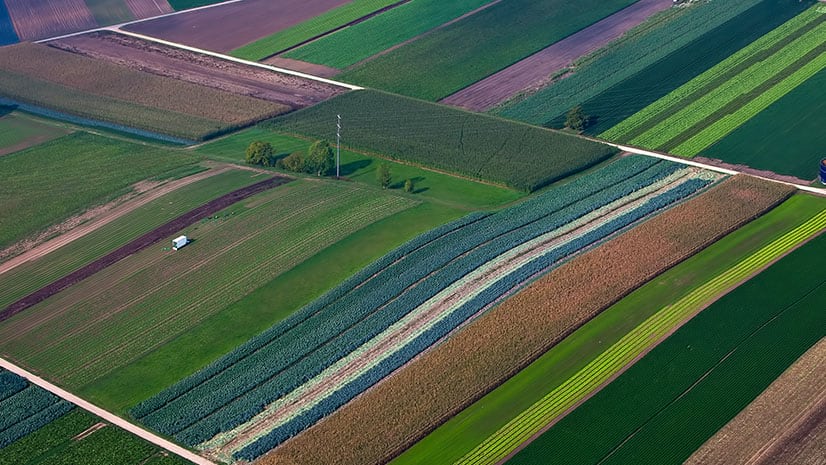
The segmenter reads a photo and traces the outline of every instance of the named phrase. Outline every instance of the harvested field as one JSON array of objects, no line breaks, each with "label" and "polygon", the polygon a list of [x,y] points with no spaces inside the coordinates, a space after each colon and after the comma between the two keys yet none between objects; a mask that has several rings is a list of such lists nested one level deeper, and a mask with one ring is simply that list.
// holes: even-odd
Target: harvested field
[{"label": "harvested field", "polygon": [[136,18],[141,19],[160,15],[170,13],[174,11],[167,0],[125,0],[126,3],[129,9]]},{"label": "harvested field", "polygon": [[348,2],[344,0],[246,0],[239,3],[224,5],[144,22],[127,26],[126,30],[211,51],[225,53],[261,38],[312,18]]},{"label": "harvested field", "polygon": [[[264,458],[260,463],[329,464],[370,464],[386,462],[443,422],[502,382],[602,310],[651,278],[775,205],[791,194],[793,190],[736,176],[695,199],[669,210],[551,272],[449,338],[436,349],[423,355],[309,430],[287,442]],[[688,223],[695,225],[690,230],[683,226]],[[346,425],[360,424],[357,430]]]},{"label": "harvested field", "polygon": [[[799,359],[776,380],[756,399],[710,439],[686,461],[684,465],[717,465],[744,464],[767,465],[773,463],[817,463],[816,459],[805,461],[802,457],[779,460],[786,455],[795,455],[793,451],[808,442],[818,442],[815,438],[799,441],[819,429],[826,431],[826,339],[822,339]],[[821,436],[820,445],[825,438]]]},{"label": "harvested field", "polygon": [[522,92],[536,90],[548,84],[554,75],[568,67],[578,58],[588,54],[604,46],[621,36],[630,29],[640,24],[653,14],[671,7],[673,0],[641,0],[620,11],[504,69],[441,100],[442,103],[475,111],[485,111],[505,101]]},{"label": "harvested field", "polygon": [[0,322],[1,322],[83,280],[119,261],[146,248],[175,233],[233,204],[264,191],[288,182],[289,178],[273,177],[235,191],[213,200],[202,206],[190,211],[144,235],[103,257],[81,268],[10,305],[0,312]]},{"label": "harvested field", "polygon": [[286,58],[276,56],[265,59],[263,63],[274,66],[310,74],[321,77],[331,78],[340,72],[340,70],[322,65]]},{"label": "harvested field", "polygon": [[20,40],[32,41],[93,28],[98,26],[93,15],[83,0],[4,0]]},{"label": "harvested field", "polygon": [[227,61],[112,32],[97,32],[51,42],[51,46],[132,69],[192,83],[230,93],[253,97],[289,106],[292,110],[309,106],[346,91],[342,88],[311,80]]}]

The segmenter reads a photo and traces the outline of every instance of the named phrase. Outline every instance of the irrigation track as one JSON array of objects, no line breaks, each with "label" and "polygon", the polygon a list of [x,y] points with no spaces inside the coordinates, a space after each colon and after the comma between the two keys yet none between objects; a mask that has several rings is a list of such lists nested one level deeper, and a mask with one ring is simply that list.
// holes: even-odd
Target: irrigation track
[{"label": "irrigation track", "polygon": [[26,379],[30,382],[87,411],[114,425],[119,427],[171,453],[198,465],[216,465],[216,464],[192,452],[135,425],[62,389],[0,357],[0,367],[16,374]]},{"label": "irrigation track", "polygon": [[37,246],[5,262],[0,265],[0,276],[23,264],[37,259],[89,234],[119,218],[160,197],[175,191],[185,186],[229,170],[229,166],[205,171],[177,180],[164,183],[144,193],[138,195],[105,212],[88,222]]}]

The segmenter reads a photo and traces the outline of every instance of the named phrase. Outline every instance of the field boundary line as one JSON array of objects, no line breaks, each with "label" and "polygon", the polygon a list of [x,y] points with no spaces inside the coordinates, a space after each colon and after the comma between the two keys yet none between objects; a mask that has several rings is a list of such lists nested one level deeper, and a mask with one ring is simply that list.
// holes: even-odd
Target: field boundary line
[{"label": "field boundary line", "polygon": [[16,374],[26,379],[30,382],[73,404],[78,407],[91,413],[114,425],[119,427],[169,452],[198,465],[218,465],[186,449],[160,437],[132,423],[70,393],[16,365],[0,357],[0,367]]}]

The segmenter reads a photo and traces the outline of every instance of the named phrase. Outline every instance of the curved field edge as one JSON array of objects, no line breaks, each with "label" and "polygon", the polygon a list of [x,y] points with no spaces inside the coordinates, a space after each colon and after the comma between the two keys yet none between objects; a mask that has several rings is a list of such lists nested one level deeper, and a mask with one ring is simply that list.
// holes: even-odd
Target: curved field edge
[{"label": "curved field edge", "polygon": [[[682,301],[713,277],[722,274],[751,255],[800,225],[826,208],[826,201],[818,197],[803,195],[796,195],[764,215],[721,239],[700,252],[654,279],[607,309],[562,341],[508,381],[448,421],[394,460],[393,465],[413,464],[423,462],[454,463],[502,429],[519,414],[534,406],[602,354],[605,349],[618,341],[658,311],[676,301]],[[478,460],[488,462],[496,454],[492,451],[489,455],[481,454]],[[553,418],[539,415],[540,428]],[[702,306],[707,300],[699,299],[695,305]],[[514,440],[509,443],[511,449],[520,442]],[[580,399],[589,393],[581,392]]]},{"label": "curved field edge", "polygon": [[783,446],[802,428],[806,428],[811,418],[821,414],[826,402],[826,337],[814,345],[741,412],[707,441],[686,461],[684,465],[721,465],[733,463],[769,462],[776,459],[781,452],[776,446]]},{"label": "curved field edge", "polygon": [[597,356],[578,372],[540,400],[518,415],[457,462],[461,464],[493,464],[499,462],[570,409],[574,407],[598,391],[600,386],[617,376],[671,333],[721,295],[767,266],[781,256],[808,240],[826,227],[826,210],[808,221],[737,263],[720,275],[712,276],[710,280],[680,299],[666,306],[633,329],[605,351]]},{"label": "curved field edge", "polygon": [[[261,460],[263,464],[290,461],[297,463],[382,463],[394,457],[439,425],[503,382],[595,315],[648,280],[686,258],[728,232],[777,204],[792,193],[791,189],[738,176],[713,188],[698,197],[668,210],[608,242],[575,258],[543,277],[462,329],[433,350],[422,355],[309,430],[285,443]],[[689,217],[697,227],[685,232],[681,226]],[[655,236],[664,238],[654,244],[647,238]],[[344,425],[361,424],[357,431]],[[589,282],[593,285],[584,290],[581,282]],[[591,287],[603,289],[599,294],[591,292]],[[447,384],[450,390],[439,388]]]},{"label": "curved field edge", "polygon": [[824,336],[826,320],[821,303],[826,294],[826,284],[819,259],[826,248],[826,236],[820,235],[793,251],[710,306],[688,322],[618,378],[515,455],[509,463],[544,463],[567,460],[580,464],[654,463],[663,465],[680,464],[763,391],[797,359]]}]

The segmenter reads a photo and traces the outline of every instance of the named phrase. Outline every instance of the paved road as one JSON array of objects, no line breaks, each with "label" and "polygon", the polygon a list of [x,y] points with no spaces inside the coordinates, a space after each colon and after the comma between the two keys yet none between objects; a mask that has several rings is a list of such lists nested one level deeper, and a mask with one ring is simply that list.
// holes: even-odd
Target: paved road
[{"label": "paved road", "polygon": [[0,357],[0,367],[5,369],[25,378],[32,383],[39,386],[89,412],[101,418],[105,421],[126,430],[167,451],[198,465],[216,465],[216,464],[194,453],[141,428],[86,401],[44,380]]}]

